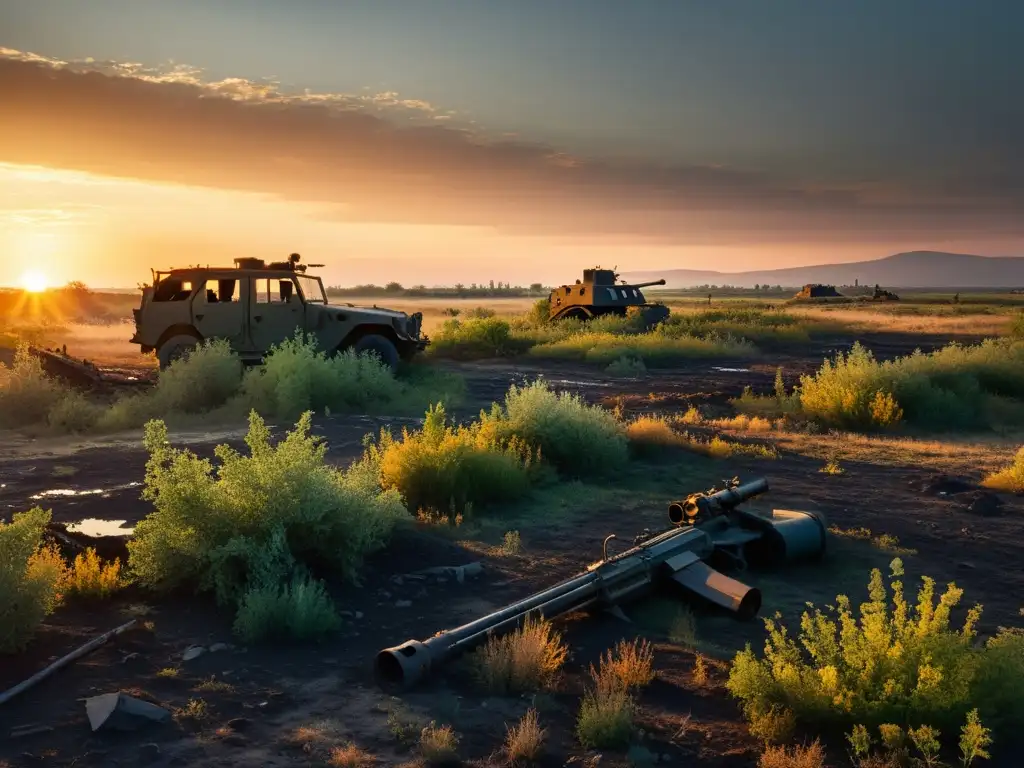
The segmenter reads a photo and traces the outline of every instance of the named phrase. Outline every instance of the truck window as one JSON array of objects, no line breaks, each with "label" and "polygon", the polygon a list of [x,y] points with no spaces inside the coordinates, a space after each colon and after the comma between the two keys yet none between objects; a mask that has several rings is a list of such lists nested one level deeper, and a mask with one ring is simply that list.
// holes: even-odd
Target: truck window
[{"label": "truck window", "polygon": [[205,284],[205,290],[203,294],[206,303],[238,303],[240,300],[240,289],[241,281],[233,279],[220,279],[218,280],[207,280]]},{"label": "truck window", "polygon": [[258,304],[279,303],[285,303],[289,301],[294,293],[294,284],[291,280],[274,278],[272,279],[262,278],[255,281],[256,300]]},{"label": "truck window", "polygon": [[153,300],[156,302],[163,302],[184,301],[192,294],[193,286],[192,281],[185,281],[175,278],[169,278],[160,282],[154,294]]}]

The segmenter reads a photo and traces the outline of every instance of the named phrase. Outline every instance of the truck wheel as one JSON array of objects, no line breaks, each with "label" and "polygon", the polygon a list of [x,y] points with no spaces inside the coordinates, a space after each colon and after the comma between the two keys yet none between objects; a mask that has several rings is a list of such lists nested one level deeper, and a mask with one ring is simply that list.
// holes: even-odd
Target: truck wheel
[{"label": "truck wheel", "polygon": [[360,338],[352,347],[357,354],[366,353],[374,353],[393,373],[397,368],[400,357],[394,344],[386,337],[375,334],[370,334]]},{"label": "truck wheel", "polygon": [[198,344],[198,340],[192,336],[184,335],[176,335],[167,340],[159,349],[157,354],[160,370],[166,370],[171,364],[180,359],[194,348]]}]

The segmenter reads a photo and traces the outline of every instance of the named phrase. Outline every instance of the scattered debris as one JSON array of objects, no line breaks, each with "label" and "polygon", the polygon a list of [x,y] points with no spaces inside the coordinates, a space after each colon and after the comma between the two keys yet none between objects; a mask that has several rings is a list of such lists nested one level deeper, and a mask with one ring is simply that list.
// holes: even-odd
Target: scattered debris
[{"label": "scattered debris", "polygon": [[404,608],[411,607],[413,601],[407,600],[398,600],[395,604],[395,608]]},{"label": "scattered debris", "polygon": [[172,716],[170,711],[152,703],[118,692],[91,697],[85,700],[86,710],[93,732],[102,728],[110,730],[129,731],[137,729],[144,721],[155,722],[165,722]]},{"label": "scattered debris", "polygon": [[192,661],[205,653],[206,649],[201,646],[194,645],[189,647],[183,652],[182,657],[183,661]]},{"label": "scattered debris", "polygon": [[105,633],[59,659],[35,675],[12,688],[0,694],[0,706],[19,694],[32,687],[36,684],[71,662],[85,655],[114,637],[135,626],[137,620],[133,619],[127,623]]},{"label": "scattered debris", "polygon": [[232,650],[233,646],[228,643],[221,642],[212,644],[209,648],[209,652],[214,653],[223,651]]},{"label": "scattered debris", "polygon": [[52,732],[55,728],[35,723],[13,727],[10,732],[10,738],[14,739],[36,735],[44,733]]}]

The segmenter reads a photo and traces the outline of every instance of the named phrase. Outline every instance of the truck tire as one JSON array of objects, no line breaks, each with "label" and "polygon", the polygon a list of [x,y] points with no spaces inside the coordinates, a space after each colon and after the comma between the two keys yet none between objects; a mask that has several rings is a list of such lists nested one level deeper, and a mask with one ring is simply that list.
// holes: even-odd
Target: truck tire
[{"label": "truck tire", "polygon": [[358,354],[365,353],[373,353],[393,372],[397,369],[399,361],[399,354],[393,342],[384,336],[376,334],[368,334],[357,340],[353,346],[354,351]]},{"label": "truck tire", "polygon": [[181,358],[192,350],[200,341],[192,336],[180,334],[174,336],[169,339],[158,349],[157,354],[160,370],[165,370],[173,363]]}]

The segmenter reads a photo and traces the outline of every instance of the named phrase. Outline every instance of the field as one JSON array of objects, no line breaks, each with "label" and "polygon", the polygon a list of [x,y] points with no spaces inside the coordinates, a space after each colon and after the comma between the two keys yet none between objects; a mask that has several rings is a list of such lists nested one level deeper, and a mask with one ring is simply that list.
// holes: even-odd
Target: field
[{"label": "field", "polygon": [[[68,395],[58,387],[35,421],[8,418],[27,409],[1,384],[0,514],[6,519],[37,506],[49,511],[67,561],[82,544],[134,564],[135,580],[104,596],[71,589],[18,649],[0,656],[0,689],[8,689],[93,637],[135,618],[137,626],[0,706],[0,765],[439,765],[459,761],[474,765],[693,765],[773,768],[858,765],[849,735],[860,721],[820,718],[793,699],[791,728],[743,705],[735,680],[736,656],[747,644],[760,657],[767,627],[662,594],[623,608],[627,617],[575,614],[552,622],[569,653],[551,677],[511,689],[482,684],[465,660],[451,663],[413,691],[384,690],[372,678],[376,651],[468,622],[579,572],[600,558],[603,539],[614,532],[622,549],[642,530],[665,528],[668,503],[732,477],[769,479],[771,491],[749,503],[753,509],[813,509],[825,514],[833,532],[825,562],[736,575],[764,592],[763,618],[780,613],[793,636],[808,602],[824,608],[847,594],[855,607],[867,600],[870,572],[901,558],[912,604],[922,575],[964,589],[950,624],[960,628],[971,605],[985,606],[975,629],[980,641],[1024,624],[1024,460],[1013,461],[1024,439],[1024,374],[1018,304],[1014,296],[907,296],[899,304],[793,305],[781,297],[707,298],[668,292],[674,325],[658,334],[619,322],[551,330],[531,316],[536,299],[369,298],[344,300],[422,312],[432,349],[394,385],[373,384],[377,399],[323,394],[321,363],[312,362],[281,391],[311,409],[310,434],[325,440],[324,455],[292,435],[288,454],[236,466],[226,444],[248,461],[246,413],[251,405],[265,417],[272,443],[285,437],[302,415],[255,385],[208,399],[212,378],[180,376],[174,386],[206,388],[198,395],[140,383],[137,392]],[[68,348],[68,353],[153,382],[155,364],[128,344],[127,298],[92,297],[102,313],[56,311],[44,321],[9,318],[0,357],[10,371],[19,339]],[[972,688],[951,673],[935,684],[953,704],[955,726],[921,692],[904,713],[907,726],[941,726],[944,761],[956,764],[962,711],[976,707],[994,735],[989,766],[1019,766],[1021,707],[1002,703],[1000,686]],[[125,732],[91,731],[82,698],[119,690],[170,710],[170,721]],[[325,590],[271,599],[255,575],[276,557],[270,518],[281,522],[285,544]],[[630,689],[604,689],[589,673],[619,641],[649,642],[654,677]],[[232,491],[168,452],[160,432],[142,433],[150,418],[167,423],[169,443],[225,469]],[[1005,688],[1024,681],[1024,644],[1011,642],[999,672]],[[359,551],[349,528],[339,536],[333,503],[356,525],[381,525],[379,537]],[[819,738],[828,761],[782,756],[778,746],[812,745]],[[922,669],[953,665],[948,646],[934,645]],[[159,548],[190,531],[206,532],[175,556]],[[420,570],[480,563],[476,575],[420,574]],[[240,531],[250,538],[210,551],[201,548]],[[447,432],[424,411],[443,401]],[[143,523],[131,550],[119,533]],[[56,407],[73,409],[77,418],[53,419]],[[321,464],[348,479],[326,481]],[[80,534],[60,527],[86,520]],[[907,756],[927,755],[908,742]]]}]

